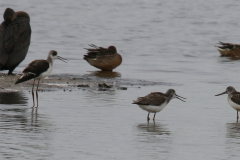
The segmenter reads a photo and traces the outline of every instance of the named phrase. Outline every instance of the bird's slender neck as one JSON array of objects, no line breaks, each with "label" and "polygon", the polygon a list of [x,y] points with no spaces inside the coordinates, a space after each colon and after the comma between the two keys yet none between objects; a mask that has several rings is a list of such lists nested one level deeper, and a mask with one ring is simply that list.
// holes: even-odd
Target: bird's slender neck
[{"label": "bird's slender neck", "polygon": [[169,102],[172,98],[171,92],[172,91],[168,90],[167,91],[165,94],[166,98],[166,102],[169,103]]},{"label": "bird's slender neck", "polygon": [[166,102],[169,103],[172,98],[171,96],[167,96]]},{"label": "bird's slender neck", "polygon": [[165,94],[167,103],[169,103],[169,102],[172,98],[170,90],[168,90]]},{"label": "bird's slender neck", "polygon": [[47,62],[52,66],[53,65],[53,61],[55,61],[49,56],[48,55]]},{"label": "bird's slender neck", "polygon": [[231,101],[232,94],[228,94],[227,100],[229,101],[227,102]]}]

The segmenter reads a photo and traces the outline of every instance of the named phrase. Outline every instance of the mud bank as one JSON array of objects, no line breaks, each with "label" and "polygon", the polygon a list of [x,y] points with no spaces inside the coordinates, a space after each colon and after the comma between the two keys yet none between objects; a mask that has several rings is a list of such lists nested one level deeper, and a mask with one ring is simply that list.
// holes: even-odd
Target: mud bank
[{"label": "mud bank", "polygon": [[[45,91],[64,90],[62,91],[68,90],[73,91],[71,90],[86,89],[96,89],[104,91],[105,90],[112,89],[127,90],[128,87],[136,87],[140,88],[141,86],[156,85],[167,85],[171,86],[174,85],[178,85],[176,84],[167,83],[159,82],[154,82],[142,80],[130,79],[124,79],[120,77],[116,76],[109,77],[105,76],[98,76],[101,75],[99,72],[97,77],[96,75],[91,74],[85,75],[70,75],[66,74],[58,75],[51,75],[43,80],[40,85],[39,87],[39,91]],[[4,73],[0,73],[0,92],[16,92],[26,90],[32,90],[33,80],[31,80],[15,85],[16,80],[23,74],[19,74],[8,76],[8,75]]]}]

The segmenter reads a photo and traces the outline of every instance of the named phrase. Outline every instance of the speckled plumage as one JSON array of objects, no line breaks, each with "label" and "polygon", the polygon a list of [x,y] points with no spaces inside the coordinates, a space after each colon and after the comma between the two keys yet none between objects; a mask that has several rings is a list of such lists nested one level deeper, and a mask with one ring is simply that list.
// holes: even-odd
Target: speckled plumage
[{"label": "speckled plumage", "polygon": [[157,106],[163,104],[167,98],[167,95],[163,94],[165,93],[158,92],[153,92],[149,94],[144,97],[139,97],[136,101],[135,99],[134,104],[145,105],[155,105]]},{"label": "speckled plumage", "polygon": [[122,58],[120,54],[118,54],[115,46],[109,46],[108,48],[98,47],[92,44],[93,45],[89,45],[94,48],[86,48],[88,51],[86,55],[84,55],[84,59],[91,65],[104,71],[111,71],[117,67],[122,63]]}]

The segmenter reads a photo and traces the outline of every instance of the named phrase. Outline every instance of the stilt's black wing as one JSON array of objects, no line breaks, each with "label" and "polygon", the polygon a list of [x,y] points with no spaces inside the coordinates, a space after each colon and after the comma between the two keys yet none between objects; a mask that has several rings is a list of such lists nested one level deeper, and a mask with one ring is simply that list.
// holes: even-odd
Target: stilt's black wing
[{"label": "stilt's black wing", "polygon": [[45,60],[34,60],[36,61],[32,61],[28,66],[29,67],[26,67],[23,71],[23,73],[27,73],[30,72],[38,75],[48,70],[49,66],[49,63]]},{"label": "stilt's black wing", "polygon": [[16,84],[29,80],[37,77],[38,75],[31,73],[26,73],[22,75],[15,83]]},{"label": "stilt's black wing", "polygon": [[48,70],[50,66],[49,67],[49,63],[45,60],[36,60],[32,62],[31,62],[23,71],[24,74],[17,80],[15,84],[16,84],[32,79],[37,77],[42,73]]}]

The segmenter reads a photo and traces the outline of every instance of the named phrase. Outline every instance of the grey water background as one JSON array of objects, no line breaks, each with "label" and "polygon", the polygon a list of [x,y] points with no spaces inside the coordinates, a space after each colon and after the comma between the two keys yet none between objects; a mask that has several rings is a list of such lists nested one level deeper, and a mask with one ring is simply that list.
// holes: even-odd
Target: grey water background
[{"label": "grey water background", "polygon": [[[2,15],[6,7],[12,7],[15,11],[22,10],[28,12],[31,18],[32,36],[31,43],[27,57],[15,71],[20,72],[34,59],[45,59],[49,50],[56,49],[61,56],[70,60],[67,64],[60,61],[55,61],[52,75],[68,74],[85,77],[94,77],[97,70],[82,59],[88,44],[93,44],[106,47],[114,44],[123,58],[123,63],[114,71],[121,76],[113,79],[120,82],[127,81],[131,84],[135,80],[141,80],[164,83],[157,85],[135,86],[127,85],[128,91],[117,90],[105,91],[76,89],[71,92],[67,91],[39,92],[39,109],[32,111],[32,98],[30,92],[10,93],[0,93],[0,159],[118,159],[135,159],[139,160],[148,159],[236,159],[240,159],[240,125],[236,124],[236,111],[228,105],[226,95],[218,97],[213,96],[224,91],[230,84],[240,91],[239,61],[221,57],[215,47],[218,41],[239,43],[240,27],[239,14],[240,6],[238,0],[210,0],[206,1],[190,0],[169,1],[165,0],[124,0],[120,1],[104,0],[100,1],[94,0],[85,1],[81,0],[41,0],[37,1],[27,0],[0,0],[0,11]],[[147,113],[135,105],[131,104],[133,99],[155,91],[165,92],[169,88],[175,89],[177,94],[187,98],[186,104],[176,99],[172,100],[167,107],[156,115],[156,121],[147,123]]]}]

